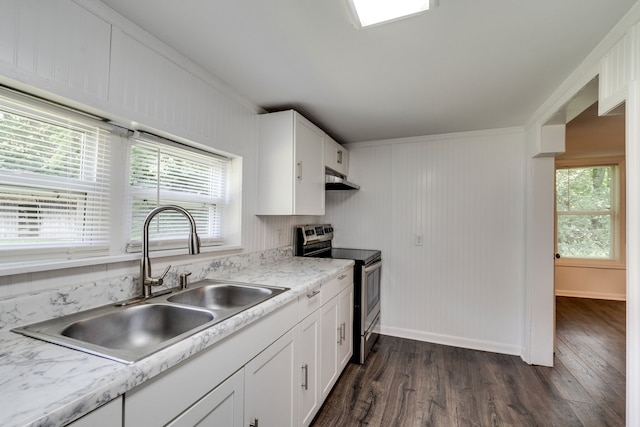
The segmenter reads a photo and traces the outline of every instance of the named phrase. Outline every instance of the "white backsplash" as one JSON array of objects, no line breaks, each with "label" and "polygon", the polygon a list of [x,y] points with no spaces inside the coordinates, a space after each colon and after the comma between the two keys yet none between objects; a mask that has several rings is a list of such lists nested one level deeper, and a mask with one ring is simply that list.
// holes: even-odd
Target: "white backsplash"
[{"label": "white backsplash", "polygon": [[[18,295],[0,299],[0,331],[56,317],[135,297],[142,293],[138,282],[138,272],[101,279],[88,279],[92,276],[87,275],[87,280],[80,282],[68,271],[64,270],[65,274],[59,282],[61,284],[71,277],[74,277],[74,285],[47,287]],[[278,248],[211,259],[196,263],[173,266],[165,278],[166,287],[177,286],[179,275],[184,272],[191,272],[190,281],[194,282],[206,278],[224,279],[235,273],[248,267],[272,263],[292,255],[292,246],[284,246]],[[122,270],[132,271],[131,267]]]}]

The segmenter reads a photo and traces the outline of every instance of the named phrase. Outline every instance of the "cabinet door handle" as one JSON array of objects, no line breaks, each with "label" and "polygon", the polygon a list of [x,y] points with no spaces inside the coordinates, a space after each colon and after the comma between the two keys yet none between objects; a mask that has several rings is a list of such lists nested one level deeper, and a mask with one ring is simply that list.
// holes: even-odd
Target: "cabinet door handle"
[{"label": "cabinet door handle", "polygon": [[338,339],[337,343],[340,345],[342,345],[342,325],[340,325],[337,329]]},{"label": "cabinet door handle", "polygon": [[343,162],[343,151],[341,150],[337,150],[337,162],[338,164],[342,164]]},{"label": "cabinet door handle", "polygon": [[298,161],[297,164],[297,178],[298,180],[302,180],[303,166],[303,165],[302,161]]},{"label": "cabinet door handle", "polygon": [[307,293],[307,297],[311,299],[312,298],[316,296],[320,293],[320,290],[318,289],[311,291]]},{"label": "cabinet door handle", "polygon": [[302,385],[302,387],[304,390],[308,390],[308,364],[304,364],[301,368],[302,368],[304,381]]},{"label": "cabinet door handle", "polygon": [[257,417],[256,419],[255,417],[254,422],[253,422],[249,424],[249,427],[259,427],[259,421]]},{"label": "cabinet door handle", "polygon": [[341,341],[344,341],[346,338],[346,323],[343,322],[341,325]]}]

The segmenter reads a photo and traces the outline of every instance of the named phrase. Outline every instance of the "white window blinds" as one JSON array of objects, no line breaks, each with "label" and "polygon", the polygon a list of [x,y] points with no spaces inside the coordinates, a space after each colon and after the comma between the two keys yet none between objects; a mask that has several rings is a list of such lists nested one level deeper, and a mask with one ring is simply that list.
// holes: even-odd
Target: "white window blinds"
[{"label": "white window blinds", "polygon": [[[128,251],[139,251],[142,232],[142,225],[148,212],[160,205],[178,205],[188,210],[196,221],[197,231],[203,246],[221,245],[223,241],[222,229],[227,193],[227,158],[159,138],[152,135],[135,134],[129,152],[129,179],[130,241],[127,247]],[[149,235],[153,247],[165,249],[184,247],[189,231],[189,225],[183,215],[170,211],[165,211],[155,217],[151,224]]]},{"label": "white window blinds", "polygon": [[108,126],[90,118],[44,103],[19,96],[1,93],[0,98],[0,250],[4,262],[38,258],[68,258],[93,254],[100,255],[108,253],[110,228],[109,135]]}]

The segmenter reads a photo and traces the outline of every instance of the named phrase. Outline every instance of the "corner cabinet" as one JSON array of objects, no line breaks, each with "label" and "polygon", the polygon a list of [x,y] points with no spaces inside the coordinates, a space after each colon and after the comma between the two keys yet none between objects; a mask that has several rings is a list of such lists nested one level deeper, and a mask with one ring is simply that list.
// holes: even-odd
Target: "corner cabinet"
[{"label": "corner cabinet", "polygon": [[258,116],[259,124],[258,187],[257,215],[324,215],[325,211],[324,142],[325,133],[297,112],[289,110]]},{"label": "corner cabinet", "polygon": [[327,135],[325,135],[324,144],[324,155],[325,167],[344,177],[348,176],[348,165],[349,160],[348,151],[333,139]]}]

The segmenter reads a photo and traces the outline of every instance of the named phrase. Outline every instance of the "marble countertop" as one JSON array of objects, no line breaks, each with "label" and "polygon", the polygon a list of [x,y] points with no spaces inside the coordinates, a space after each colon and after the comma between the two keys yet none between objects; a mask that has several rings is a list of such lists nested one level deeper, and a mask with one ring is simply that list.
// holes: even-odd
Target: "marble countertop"
[{"label": "marble countertop", "polygon": [[193,355],[215,344],[225,337],[292,301],[302,294],[352,268],[353,261],[312,258],[291,257],[271,264],[259,265],[229,275],[224,279],[252,283],[286,287],[292,289],[267,301],[213,326],[131,365],[127,365],[16,334],[9,331],[0,332],[0,425],[5,427],[18,426],[62,426],[119,396]]}]

